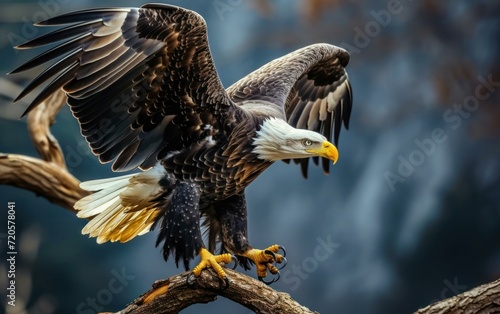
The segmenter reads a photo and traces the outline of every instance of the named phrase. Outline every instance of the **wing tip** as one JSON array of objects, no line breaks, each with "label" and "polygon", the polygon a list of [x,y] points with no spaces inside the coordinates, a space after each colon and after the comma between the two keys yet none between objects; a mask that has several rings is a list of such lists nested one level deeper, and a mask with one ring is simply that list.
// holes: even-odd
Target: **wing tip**
[{"label": "wing tip", "polygon": [[50,21],[51,19],[50,18],[42,21],[41,21],[33,23],[34,26],[39,27],[51,26]]}]

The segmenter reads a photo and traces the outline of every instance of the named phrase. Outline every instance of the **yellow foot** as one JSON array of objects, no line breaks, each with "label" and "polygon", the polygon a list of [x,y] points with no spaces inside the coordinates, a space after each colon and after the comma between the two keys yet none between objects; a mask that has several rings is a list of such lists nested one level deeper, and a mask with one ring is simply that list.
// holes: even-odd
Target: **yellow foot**
[{"label": "yellow foot", "polygon": [[[270,284],[280,279],[279,270],[286,266],[286,257],[285,259],[286,252],[284,247],[275,244],[263,250],[255,249],[251,249],[240,255],[248,258],[254,262],[256,266],[258,278],[266,284]],[[267,270],[273,274],[277,274],[277,278],[267,282],[262,279],[267,276]],[[283,263],[283,265],[278,269],[275,265]],[[284,254],[277,254],[281,249]]]},{"label": "yellow foot", "polygon": [[[199,255],[201,260],[197,266],[193,268],[192,272],[195,277],[199,277],[203,269],[209,268],[213,268],[218,275],[219,278],[223,280],[226,284],[228,283],[226,274],[222,267],[219,263],[230,264],[233,259],[233,255],[229,254],[214,255],[204,248],[200,248]],[[236,259],[233,260],[236,261]]]}]

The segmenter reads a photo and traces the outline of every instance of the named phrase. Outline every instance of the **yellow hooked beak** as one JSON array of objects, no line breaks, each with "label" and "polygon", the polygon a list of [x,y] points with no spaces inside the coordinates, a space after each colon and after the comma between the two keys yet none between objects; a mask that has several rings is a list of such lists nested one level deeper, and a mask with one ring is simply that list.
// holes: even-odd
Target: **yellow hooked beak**
[{"label": "yellow hooked beak", "polygon": [[324,141],[319,149],[307,149],[306,152],[314,154],[318,156],[326,158],[332,160],[334,165],[337,162],[339,154],[337,148],[331,143],[327,141]]}]

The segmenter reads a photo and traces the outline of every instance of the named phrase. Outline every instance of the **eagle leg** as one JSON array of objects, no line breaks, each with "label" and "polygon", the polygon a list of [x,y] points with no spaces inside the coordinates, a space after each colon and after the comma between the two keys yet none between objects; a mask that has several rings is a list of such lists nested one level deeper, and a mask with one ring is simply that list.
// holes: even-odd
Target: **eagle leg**
[{"label": "eagle leg", "polygon": [[185,270],[190,269],[189,262],[201,251],[204,246],[202,239],[199,223],[200,212],[199,209],[199,200],[200,196],[199,189],[193,184],[189,182],[177,182],[172,189],[171,195],[168,196],[170,200],[167,204],[163,215],[159,216],[155,224],[159,224],[160,228],[156,244],[158,247],[163,241],[163,251],[164,259],[167,261],[170,255],[174,256],[177,267],[182,260]]},{"label": "eagle leg", "polygon": [[[247,227],[247,214],[245,196],[243,192],[218,203],[215,207],[214,220],[219,222],[210,226],[210,228],[215,227],[220,227],[221,238],[224,250],[235,254],[238,258],[240,265],[246,269],[250,269],[251,264],[254,263],[257,269],[257,274],[260,280],[268,284],[279,280],[279,270],[286,265],[286,253],[284,247],[279,245],[273,245],[263,250],[253,248],[248,242]],[[266,277],[268,271],[272,274],[278,276],[269,282],[265,282],[262,278]],[[282,266],[278,268],[278,263]]]}]

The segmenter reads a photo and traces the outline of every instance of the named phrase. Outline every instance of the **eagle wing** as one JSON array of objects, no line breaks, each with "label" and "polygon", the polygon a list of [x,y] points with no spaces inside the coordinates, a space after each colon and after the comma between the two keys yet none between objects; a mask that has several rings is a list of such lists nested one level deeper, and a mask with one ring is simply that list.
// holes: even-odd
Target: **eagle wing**
[{"label": "eagle wing", "polygon": [[61,88],[66,92],[69,106],[80,125],[82,134],[88,142],[94,154],[104,163],[114,160],[113,171],[124,171],[136,168],[146,169],[151,167],[162,157],[173,151],[178,151],[191,145],[202,138],[215,135],[226,123],[223,119],[225,110],[233,105],[225,91],[215,69],[208,45],[206,24],[203,18],[195,12],[174,6],[158,4],[148,4],[140,8],[106,8],[85,10],[66,14],[49,19],[38,24],[44,26],[66,26],[20,45],[17,49],[27,49],[62,42],[11,72],[16,73],[30,69],[52,60],[57,60],[28,85],[16,100],[21,99],[40,85],[49,82],[29,106],[25,114],[34,108],[50,95]]},{"label": "eagle wing", "polygon": [[[352,90],[345,68],[349,61],[349,54],[345,50],[335,46],[326,44],[315,44],[295,51],[271,62],[258,69],[228,88],[228,93],[232,100],[240,104],[257,100],[264,100],[282,107],[285,119],[293,127],[315,131],[322,134],[337,145],[342,125],[348,129],[352,105]],[[293,160],[301,165],[303,176],[307,177],[309,158]],[[330,161],[322,157],[322,166],[325,173],[329,172]],[[313,157],[314,162],[318,165],[318,157]]]}]

